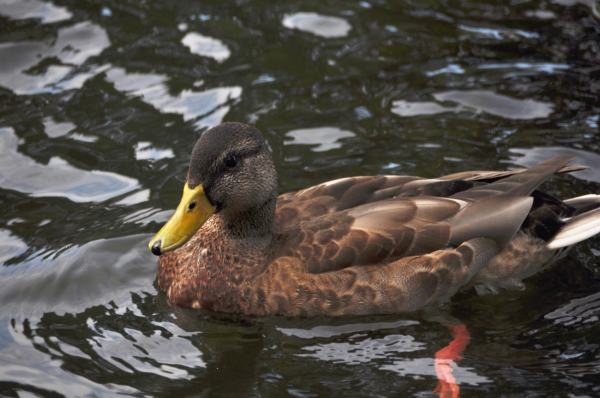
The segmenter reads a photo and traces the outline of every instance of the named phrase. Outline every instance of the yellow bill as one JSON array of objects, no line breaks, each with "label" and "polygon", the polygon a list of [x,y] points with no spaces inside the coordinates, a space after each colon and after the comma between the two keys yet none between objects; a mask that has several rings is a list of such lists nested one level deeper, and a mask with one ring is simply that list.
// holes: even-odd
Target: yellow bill
[{"label": "yellow bill", "polygon": [[182,199],[174,214],[151,241],[148,246],[152,253],[158,256],[181,246],[187,242],[216,210],[216,206],[211,205],[204,192],[202,184],[191,190],[186,183],[184,187]]}]

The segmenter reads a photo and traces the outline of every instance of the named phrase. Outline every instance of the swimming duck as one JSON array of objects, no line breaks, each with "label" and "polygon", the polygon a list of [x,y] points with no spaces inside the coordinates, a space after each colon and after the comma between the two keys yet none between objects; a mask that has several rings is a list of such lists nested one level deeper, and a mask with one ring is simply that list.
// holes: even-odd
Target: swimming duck
[{"label": "swimming duck", "polygon": [[158,257],[158,284],[172,303],[179,306],[259,316],[272,314],[296,316],[393,313],[442,304],[459,290],[473,287],[481,294],[497,292],[499,288],[523,289],[522,280],[543,269],[563,255],[570,246],[600,232],[600,195],[589,195],[562,201],[535,189],[554,174],[583,169],[576,166],[566,166],[573,157],[556,157],[528,169],[512,171],[471,171],[431,179],[408,176],[376,176],[343,178],[279,196],[275,165],[265,140],[257,129],[241,123],[224,123],[205,132],[194,146],[181,202],[172,217],[149,243],[150,250]]}]

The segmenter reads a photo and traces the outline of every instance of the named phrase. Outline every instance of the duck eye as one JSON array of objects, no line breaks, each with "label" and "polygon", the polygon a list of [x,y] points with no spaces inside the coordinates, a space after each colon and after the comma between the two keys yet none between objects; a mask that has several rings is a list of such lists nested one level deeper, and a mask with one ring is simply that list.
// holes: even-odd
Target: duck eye
[{"label": "duck eye", "polygon": [[225,159],[225,166],[228,168],[233,168],[237,165],[238,161],[236,157],[233,154]]},{"label": "duck eye", "polygon": [[188,206],[188,210],[190,210],[190,211],[194,209],[196,206],[196,202],[191,202]]}]

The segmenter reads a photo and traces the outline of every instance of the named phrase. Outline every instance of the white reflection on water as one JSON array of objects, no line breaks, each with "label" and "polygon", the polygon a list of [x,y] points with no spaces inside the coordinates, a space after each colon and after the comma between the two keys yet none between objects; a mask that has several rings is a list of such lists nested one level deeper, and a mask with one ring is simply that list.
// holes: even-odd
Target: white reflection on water
[{"label": "white reflection on water", "polygon": [[433,94],[434,98],[440,102],[448,101],[456,103],[460,106],[444,106],[434,102],[410,102],[403,100],[393,101],[391,111],[399,116],[408,117],[412,116],[437,114],[447,112],[472,111],[477,113],[482,112],[510,119],[525,120],[548,117],[552,112],[555,104],[528,99],[520,100],[486,90],[476,90],[464,91],[454,90],[440,93]]},{"label": "white reflection on water", "polygon": [[[201,352],[187,339],[181,338],[176,334],[167,338],[157,329],[152,336],[146,336],[141,332],[127,327],[124,331],[128,336],[109,330],[103,329],[97,330],[101,335],[88,340],[99,356],[124,372],[132,374],[134,372],[150,373],[170,379],[190,379],[195,378],[184,368],[204,368],[206,364],[201,357]],[[188,333],[181,331],[185,336]]]},{"label": "white reflection on water", "polygon": [[424,73],[428,76],[435,76],[435,75],[448,73],[455,74],[464,74],[465,70],[459,65],[455,64],[451,64],[445,67],[434,71]]},{"label": "white reflection on water", "polygon": [[57,6],[51,3],[37,0],[3,0],[0,3],[0,15],[4,15],[14,20],[33,18],[41,18],[41,22],[45,24],[63,21],[71,18],[74,15],[64,7]]},{"label": "white reflection on water", "polygon": [[0,186],[7,189],[11,189],[38,197],[56,196],[65,197],[75,202],[100,202],[133,190],[140,185],[137,180],[114,173],[95,170],[88,171],[77,169],[59,157],[52,157],[47,165],[40,164],[28,157],[17,152],[18,138],[11,128],[2,128],[0,132]]},{"label": "white reflection on water", "polygon": [[80,134],[80,133],[73,132],[69,134],[68,133],[68,137],[74,140],[83,142],[92,143],[97,142],[98,138],[99,137]]},{"label": "white reflection on water", "polygon": [[[308,354],[298,354],[302,357],[313,357],[323,360],[348,364],[352,364],[370,362],[377,359],[384,359],[390,357],[394,357],[399,353],[412,352],[425,349],[427,344],[418,342],[411,336],[396,334],[391,334],[381,338],[373,339],[369,339],[354,341],[353,337],[358,336],[350,336],[351,342],[329,343],[304,347],[301,349],[312,353]],[[435,372],[428,372],[428,374],[435,374]]]},{"label": "white reflection on water", "polygon": [[161,149],[153,148],[151,142],[141,141],[136,144],[134,148],[137,160],[149,160],[153,161],[166,158],[173,158],[175,153],[170,149]]},{"label": "white reflection on water", "polygon": [[[132,213],[121,220],[125,223],[135,223],[140,225],[145,226],[152,222],[155,222],[159,224],[164,224],[173,214],[173,209],[160,211],[154,208],[145,208]],[[115,203],[120,204],[121,202]]]},{"label": "white reflection on water", "polygon": [[46,134],[49,138],[56,138],[65,136],[74,140],[84,142],[93,143],[98,141],[98,137],[91,135],[86,135],[72,131],[76,129],[75,123],[67,122],[56,122],[50,117],[43,118],[44,130]]},{"label": "white reflection on water", "polygon": [[513,39],[513,40],[520,36],[524,38],[539,38],[539,35],[536,33],[532,33],[521,30],[502,28],[492,29],[494,28],[473,27],[462,25],[458,25],[459,29],[476,34],[483,37],[490,37],[499,40],[506,38]]},{"label": "white reflection on water", "polygon": [[[93,351],[108,364],[126,374],[147,373],[171,379],[190,379],[194,377],[188,370],[207,367],[201,357],[202,352],[197,349],[189,339],[192,333],[187,332],[168,322],[154,323],[159,327],[167,330],[168,335],[164,335],[161,330],[155,330],[153,335],[147,336],[140,331],[129,328],[123,328],[123,334],[97,327],[97,323],[91,318],[87,318],[87,326],[97,335],[87,339],[88,346],[80,344],[70,344],[53,336],[48,338],[50,344],[39,336],[24,332],[21,320],[12,326],[9,317],[0,318],[0,381],[27,384],[35,380],[36,387],[68,396],[110,396],[137,394],[137,390],[128,386],[110,383],[104,384],[96,383],[87,377],[63,370],[64,363],[76,357],[87,362],[96,360],[87,353]],[[123,304],[126,311],[135,310],[135,304],[131,302]],[[139,316],[144,317],[140,312]]]},{"label": "white reflection on water", "polygon": [[77,127],[73,123],[69,122],[62,122],[56,123],[51,117],[47,117],[43,119],[45,133],[51,138],[56,138],[67,135],[71,131]]},{"label": "white reflection on water", "polygon": [[107,79],[113,83],[116,89],[122,92],[131,92],[134,96],[138,91],[164,83],[168,78],[166,75],[137,73],[128,73],[125,69],[116,67],[107,71],[106,74]]},{"label": "white reflection on water", "polygon": [[[62,366],[73,356],[89,360],[86,347],[61,341],[53,337],[48,337],[53,343],[51,347],[41,338],[24,332],[22,325],[26,317],[33,326],[45,313],[66,314],[79,314],[95,306],[105,305],[110,302],[126,312],[141,315],[132,299],[132,293],[141,294],[149,289],[153,292],[152,283],[156,274],[156,268],[147,266],[154,260],[144,244],[151,237],[146,234],[112,239],[100,239],[78,247],[72,247],[53,259],[43,259],[39,256],[16,267],[0,267],[0,279],[3,283],[0,292],[0,306],[2,313],[0,320],[0,380],[28,385],[35,381],[36,388],[44,389],[68,396],[103,396],[110,397],[122,394],[135,394],[138,390],[122,385],[96,383],[88,378],[65,370]],[[190,367],[203,366],[197,349],[185,338],[167,338],[157,334],[149,337],[141,336],[139,332],[126,329],[127,336],[117,335],[94,329],[99,334],[98,341],[88,338],[91,348],[99,353],[99,358],[113,362],[115,358],[121,358],[140,371],[163,374],[172,376],[177,373],[169,367],[168,363],[177,363]],[[151,369],[150,361],[144,362],[144,358],[158,358],[167,364],[165,368]],[[184,336],[187,332],[178,332],[170,327],[169,332],[176,336]],[[88,319],[88,327],[93,327],[94,321]],[[15,326],[11,326],[11,317],[15,317]],[[136,359],[132,361],[129,356],[136,353]],[[134,345],[147,351],[146,355]],[[179,358],[182,354],[187,356],[185,360]],[[98,346],[100,339],[104,345]]]},{"label": "white reflection on water", "polygon": [[329,16],[325,16],[312,12],[299,12],[292,14],[285,14],[283,21],[283,25],[287,28],[292,29],[296,29],[326,38],[338,38],[347,36],[349,31],[351,30],[351,26],[344,18]]},{"label": "white reflection on water", "polygon": [[318,337],[327,337],[339,336],[345,334],[377,330],[390,329],[414,325],[418,325],[420,323],[416,321],[404,321],[390,322],[358,323],[351,323],[344,325],[322,325],[309,329],[278,328],[276,329],[287,336],[295,336],[304,339],[310,339]]},{"label": "white reflection on water", "polygon": [[27,244],[19,238],[13,235],[10,231],[0,228],[0,265],[4,264],[4,262],[26,251],[27,248]]},{"label": "white reflection on water", "polygon": [[[48,41],[24,41],[4,43],[0,44],[0,85],[8,88],[19,94],[33,94],[47,92],[54,92],[66,89],[80,88],[85,81],[101,71],[102,67],[90,73],[78,73],[71,75],[77,65],[83,64],[88,58],[98,55],[111,45],[106,31],[97,25],[87,22],[83,22],[59,30],[56,40]],[[70,65],[51,65],[39,74],[26,74],[25,72],[51,57],[55,57],[62,62]]]},{"label": "white reflection on water", "polygon": [[[78,375],[72,372],[66,372],[63,367],[62,353],[54,349],[50,350],[42,339],[28,337],[19,327],[13,328],[8,317],[0,318],[0,370],[0,381],[16,383],[26,386],[34,382],[36,388],[71,397],[95,396],[106,397],[123,394],[134,394],[138,392],[136,389],[126,386],[109,383],[105,384],[96,383],[83,376]],[[40,347],[49,351],[51,355],[40,350]],[[34,396],[32,394],[19,396]]]},{"label": "white reflection on water", "polygon": [[446,112],[458,112],[463,108],[459,107],[446,107],[434,102],[411,102],[403,100],[392,101],[392,106],[391,111],[400,116],[407,117],[423,115],[429,115],[440,114]]},{"label": "white reflection on water", "polygon": [[[382,365],[379,369],[391,371],[402,376],[408,375],[419,376],[433,376],[437,377],[435,370],[435,361],[431,358],[413,358],[415,359],[395,360],[390,363]],[[463,384],[478,385],[486,383],[491,383],[494,381],[484,376],[481,376],[474,372],[471,368],[460,366],[454,361],[447,362],[452,369],[451,375],[456,379],[456,384],[461,385]]]},{"label": "white reflection on water", "polygon": [[438,101],[448,101],[455,102],[463,106],[471,108],[491,114],[509,119],[519,119],[523,120],[547,117],[553,112],[554,104],[529,99],[519,100],[503,95],[486,90],[457,91],[459,90],[434,94],[434,98]]},{"label": "white reflection on water", "polygon": [[359,332],[389,329],[400,327],[405,327],[420,324],[416,321],[403,320],[395,322],[384,322],[357,324],[331,325],[322,325],[314,327],[310,329],[282,328],[277,328],[278,331],[288,336],[294,336],[306,339],[317,338],[327,338],[340,335]]},{"label": "white reflection on water", "polygon": [[544,20],[557,18],[557,16],[553,11],[545,10],[529,10],[524,13],[524,14],[529,17],[533,17]]},{"label": "white reflection on water", "polygon": [[600,292],[582,298],[573,300],[569,303],[545,315],[544,318],[554,320],[555,323],[560,323],[568,326],[579,323],[597,323],[600,318]]},{"label": "white reflection on water", "polygon": [[150,195],[150,189],[143,189],[143,190],[133,193],[129,195],[115,203],[117,205],[133,205],[149,201]]},{"label": "white reflection on water", "polygon": [[189,48],[192,53],[203,56],[213,58],[218,62],[222,62],[230,57],[231,53],[228,47],[220,40],[214,38],[201,35],[195,32],[190,32],[182,39],[182,43]]},{"label": "white reflection on water", "polygon": [[[434,358],[403,358],[400,354],[413,352],[426,349],[426,344],[415,340],[414,337],[398,334],[391,334],[381,338],[369,338],[359,341],[360,335],[350,337],[350,342],[340,342],[319,344],[301,348],[311,353],[298,355],[304,357],[310,357],[325,361],[348,365],[372,362],[379,369],[391,371],[402,376],[425,376],[436,377]],[[459,366],[453,361],[449,361],[450,365],[457,384],[467,384],[476,385],[492,382],[487,377],[478,375],[470,368]]]},{"label": "white reflection on water", "polygon": [[185,89],[176,97],[169,94],[169,89],[165,84],[167,77],[163,75],[153,74],[127,73],[123,68],[112,68],[106,72],[107,79],[112,82],[117,90],[128,92],[132,95],[140,96],[142,100],[162,111],[182,114],[185,121],[199,118],[195,124],[199,127],[212,127],[219,124],[230,109],[228,102],[238,100],[241,96],[242,88],[238,86],[226,87],[219,87],[199,92]]},{"label": "white reflection on water", "polygon": [[[183,115],[184,120],[190,120],[200,116],[206,115],[208,116],[215,111],[221,111],[218,117],[208,123],[213,126],[219,124],[229,109],[230,106],[222,106],[231,100],[236,100],[240,98],[242,90],[240,86],[228,87],[220,87],[199,92],[188,90],[183,90],[178,97],[169,96],[167,86],[161,85],[138,91],[138,93],[143,96],[144,101],[167,113],[178,113]],[[197,122],[201,123],[202,119]],[[217,109],[222,105],[221,109]]]},{"label": "white reflection on water", "polygon": [[596,182],[600,182],[600,170],[597,165],[600,165],[600,154],[573,148],[565,147],[535,147],[530,149],[518,148],[513,148],[509,151],[517,155],[511,157],[514,163],[520,166],[527,167],[531,167],[550,158],[558,156],[576,156],[577,158],[570,164],[586,166],[590,169],[573,172],[569,174],[581,179]]},{"label": "white reflection on water", "polygon": [[357,136],[353,132],[335,127],[317,127],[319,128],[302,129],[292,130],[286,133],[286,137],[291,137],[294,141],[285,141],[283,145],[319,145],[310,149],[314,152],[321,152],[333,149],[341,148],[342,143],[337,142],[341,139]]},{"label": "white reflection on water", "polygon": [[559,73],[560,71],[570,69],[570,66],[567,64],[549,63],[538,63],[518,62],[516,63],[507,63],[485,64],[480,65],[476,68],[481,69],[510,69],[515,68],[520,69],[531,70],[537,72],[544,72],[548,73],[553,74]]},{"label": "white reflection on water", "polygon": [[[560,74],[571,68],[568,64],[544,62],[539,63],[531,62],[509,62],[505,63],[493,63],[481,64],[471,68],[468,68],[469,73],[476,73],[476,69],[485,71],[492,70],[506,71],[503,76],[506,78],[516,76],[530,75],[539,73]],[[433,76],[441,74],[463,74],[468,71],[466,70],[458,64],[450,64],[442,68],[432,71],[425,72],[425,75],[429,76]]]},{"label": "white reflection on water", "polygon": [[154,292],[152,284],[156,274],[156,267],[148,265],[157,262],[147,248],[147,242],[152,235],[144,234],[112,239],[101,239],[85,244],[80,247],[72,247],[62,252],[55,258],[41,258],[45,253],[38,253],[37,256],[20,263],[18,267],[0,267],[0,278],[3,284],[0,294],[0,306],[3,316],[16,316],[36,319],[46,312],[53,312],[59,315],[66,313],[81,313],[92,306],[103,305],[111,301],[120,306],[130,302],[132,293],[141,293],[149,290]]},{"label": "white reflection on water", "polygon": [[[436,377],[434,358],[417,358],[413,355],[409,358],[399,354],[420,351],[426,349],[427,344],[416,340],[413,336],[394,333],[388,334],[381,338],[367,338],[365,332],[399,328],[419,324],[415,321],[403,320],[395,322],[381,322],[360,324],[330,325],[317,326],[310,329],[282,328],[276,328],[283,334],[309,340],[336,337],[335,341],[316,344],[302,347],[302,351],[307,351],[298,355],[302,357],[309,357],[340,364],[353,365],[371,363],[379,369],[391,371],[403,376],[427,376]],[[468,368],[459,366],[450,361],[453,370],[453,374],[459,384],[465,383],[475,385],[492,382],[488,378],[478,375]],[[348,335],[344,341],[339,341],[343,335]]]},{"label": "white reflection on water", "polygon": [[269,75],[270,74],[265,74],[261,75],[251,83],[254,85],[258,84],[269,83],[275,81],[275,79],[274,77]]}]

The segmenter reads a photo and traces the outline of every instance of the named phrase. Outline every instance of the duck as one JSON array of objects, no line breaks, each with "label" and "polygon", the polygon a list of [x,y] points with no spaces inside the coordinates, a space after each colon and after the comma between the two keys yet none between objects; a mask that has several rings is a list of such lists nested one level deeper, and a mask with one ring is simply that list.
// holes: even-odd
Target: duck
[{"label": "duck", "polygon": [[537,190],[539,186],[554,175],[585,169],[568,165],[575,158],[570,156],[555,157],[529,168],[504,171],[467,171],[435,178],[394,175],[348,177],[327,182],[295,192],[279,195],[275,164],[267,143],[257,128],[242,123],[226,122],[203,132],[192,151],[182,198],[173,215],[148,244],[150,251],[159,257],[157,267],[157,283],[172,305],[218,312],[254,316],[329,316],[397,313],[438,306],[446,302],[459,291],[474,289],[479,294],[497,294],[500,289],[524,289],[523,280],[546,268],[564,255],[571,246],[600,232],[600,196],[593,194],[562,200]]}]

